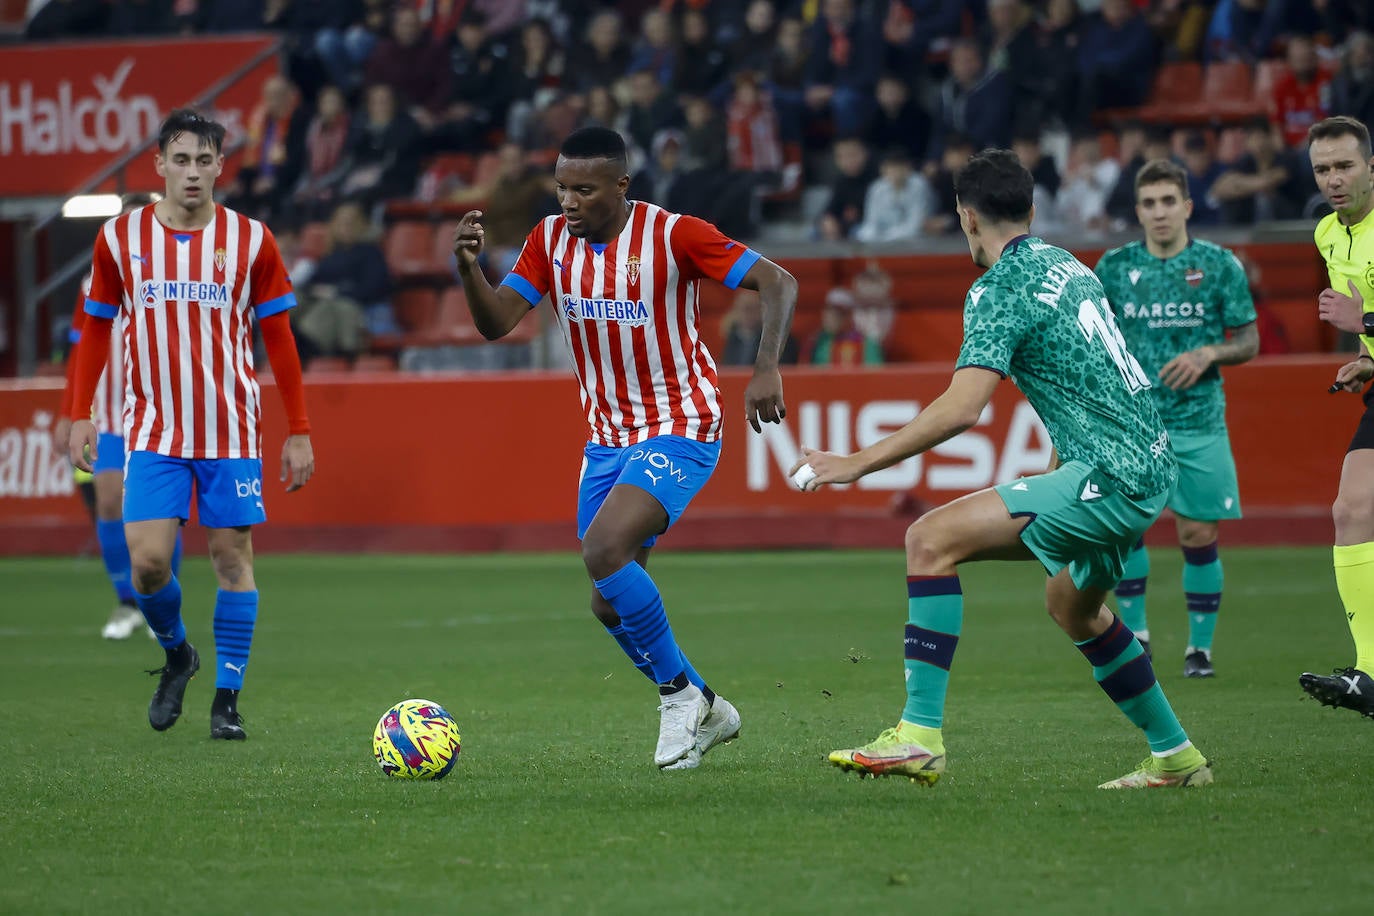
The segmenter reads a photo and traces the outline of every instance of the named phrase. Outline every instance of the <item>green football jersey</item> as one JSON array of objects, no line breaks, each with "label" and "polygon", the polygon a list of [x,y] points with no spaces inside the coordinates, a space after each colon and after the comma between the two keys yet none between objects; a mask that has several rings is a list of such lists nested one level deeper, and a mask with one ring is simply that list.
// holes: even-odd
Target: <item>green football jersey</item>
[{"label": "green football jersey", "polygon": [[1224,343],[1226,330],[1255,322],[1256,316],[1244,270],[1229,249],[1195,238],[1177,255],[1164,261],[1150,254],[1143,240],[1106,252],[1096,267],[1128,348],[1150,377],[1155,405],[1169,430],[1194,434],[1218,432],[1225,428],[1225,405],[1221,372],[1213,365],[1188,389],[1174,391],[1159,382],[1159,370],[1177,355],[1206,345]]},{"label": "green football jersey", "polygon": [[1025,235],[1010,244],[996,263],[970,288],[964,307],[964,336],[957,367],[983,367],[1011,377],[1043,421],[1061,461],[1078,460],[1100,470],[1130,496],[1150,496],[1171,488],[1178,472],[1164,427],[1148,394],[1150,382],[1121,339],[1097,275],[1065,250]]}]

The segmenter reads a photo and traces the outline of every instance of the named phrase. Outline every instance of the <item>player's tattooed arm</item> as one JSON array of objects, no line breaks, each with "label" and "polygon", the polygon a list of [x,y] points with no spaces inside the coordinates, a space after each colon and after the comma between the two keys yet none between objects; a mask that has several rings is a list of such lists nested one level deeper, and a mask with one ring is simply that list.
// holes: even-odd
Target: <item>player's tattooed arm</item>
[{"label": "player's tattooed arm", "polygon": [[1259,341],[1257,326],[1254,322],[1234,329],[1231,338],[1223,343],[1208,345],[1180,354],[1161,367],[1160,378],[1164,385],[1176,391],[1192,387],[1212,365],[1235,365],[1249,360],[1258,353]]}]

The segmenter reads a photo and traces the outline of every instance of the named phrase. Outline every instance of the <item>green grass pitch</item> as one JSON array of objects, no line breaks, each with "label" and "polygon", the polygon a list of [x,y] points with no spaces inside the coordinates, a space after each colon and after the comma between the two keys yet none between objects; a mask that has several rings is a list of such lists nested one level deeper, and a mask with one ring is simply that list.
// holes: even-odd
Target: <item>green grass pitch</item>
[{"label": "green grass pitch", "polygon": [[[1042,611],[1042,574],[1030,564],[983,564],[965,570],[966,615],[946,712],[950,770],[931,790],[902,780],[857,781],[822,762],[828,749],[864,742],[897,720],[903,701],[901,645],[906,603],[901,552],[678,554],[667,544],[651,564],[681,643],[710,683],[740,706],[744,732],[693,772],[661,773],[652,765],[657,697],[590,616],[586,577],[575,555],[260,557],[262,608],[242,707],[250,740],[230,745],[207,738],[213,682],[212,579],[206,560],[191,557],[183,573],[188,629],[205,660],[178,725],[159,735],[145,721],[161,651],[142,635],[116,645],[99,639],[109,592],[96,560],[0,561],[0,825],[0,913],[737,913],[1368,914],[1374,906],[1374,722],[1302,699],[1296,675],[1352,661],[1327,549],[1224,549],[1227,585],[1211,682],[1184,681],[1180,671],[1186,635],[1177,550],[1155,549],[1149,601],[1159,677],[1191,735],[1215,765],[1217,785],[1197,791],[1104,793],[1094,786],[1133,767],[1147,752],[1143,739],[1093,684],[1088,665]],[[369,744],[376,720],[395,701],[419,695],[445,705],[460,724],[465,749],[450,778],[433,784],[388,780],[375,765]]]}]

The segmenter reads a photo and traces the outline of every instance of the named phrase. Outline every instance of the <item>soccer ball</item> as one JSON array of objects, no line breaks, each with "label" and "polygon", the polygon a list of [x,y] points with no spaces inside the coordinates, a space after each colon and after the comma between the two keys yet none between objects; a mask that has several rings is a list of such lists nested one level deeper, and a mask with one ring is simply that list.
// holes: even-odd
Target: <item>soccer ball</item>
[{"label": "soccer ball", "polygon": [[461,749],[461,736],[456,723],[444,708],[430,700],[413,699],[403,701],[389,709],[378,722],[373,738],[374,755],[383,772],[392,777],[410,779],[441,779],[448,774],[456,762]]}]

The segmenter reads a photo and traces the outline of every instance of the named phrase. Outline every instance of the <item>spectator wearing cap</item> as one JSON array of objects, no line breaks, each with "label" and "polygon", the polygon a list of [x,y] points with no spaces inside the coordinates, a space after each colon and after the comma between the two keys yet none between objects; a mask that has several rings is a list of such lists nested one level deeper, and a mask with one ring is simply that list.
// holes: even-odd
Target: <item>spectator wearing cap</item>
[{"label": "spectator wearing cap", "polygon": [[854,317],[856,302],[854,295],[848,288],[836,287],[827,292],[819,329],[811,336],[806,347],[806,362],[813,365],[850,366],[881,365],[884,360],[880,342],[865,337],[855,324]]}]

